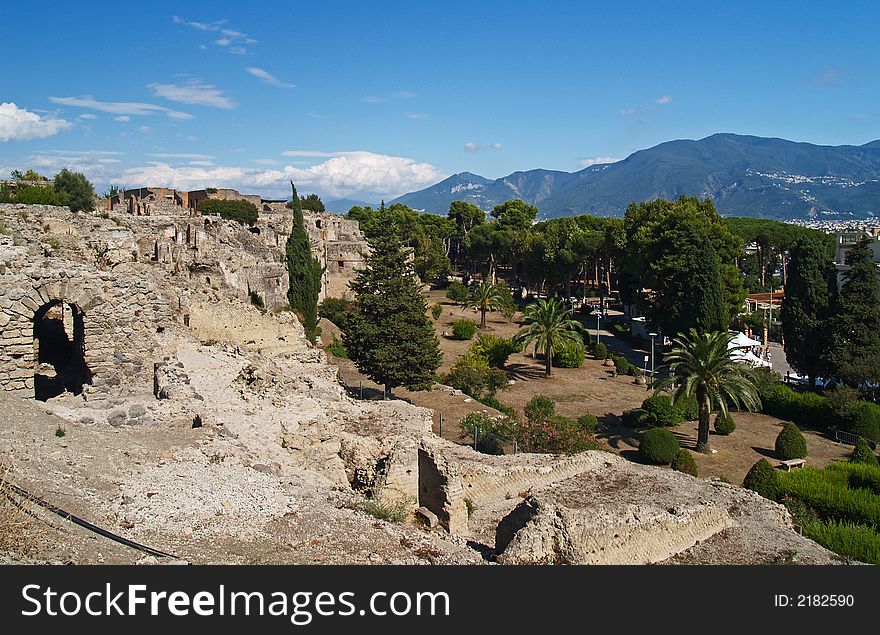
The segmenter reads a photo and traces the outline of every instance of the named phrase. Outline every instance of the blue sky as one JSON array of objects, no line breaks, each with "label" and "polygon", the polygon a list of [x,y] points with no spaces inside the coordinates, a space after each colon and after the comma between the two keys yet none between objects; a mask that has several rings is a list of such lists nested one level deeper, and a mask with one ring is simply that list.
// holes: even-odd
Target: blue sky
[{"label": "blue sky", "polygon": [[425,187],[455,172],[468,171],[492,178],[535,167],[572,171],[594,162],[608,162],[661,142],[728,131],[824,144],[862,144],[880,137],[880,3],[758,2],[519,2],[328,2],[53,3],[36,12],[24,2],[4,6],[4,35],[0,42],[0,174],[32,167],[50,176],[65,165],[85,172],[100,191],[111,182],[127,186],[164,185],[187,189],[215,185],[273,196],[286,195],[292,177],[302,192],[375,201]]}]

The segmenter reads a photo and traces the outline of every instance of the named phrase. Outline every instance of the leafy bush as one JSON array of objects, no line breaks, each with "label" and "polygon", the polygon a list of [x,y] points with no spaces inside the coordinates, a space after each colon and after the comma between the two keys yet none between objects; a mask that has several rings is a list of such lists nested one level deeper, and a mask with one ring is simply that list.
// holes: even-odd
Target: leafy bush
[{"label": "leafy bush", "polygon": [[472,441],[475,435],[477,436],[476,450],[485,454],[499,455],[503,453],[503,444],[513,438],[516,419],[511,417],[493,418],[482,412],[472,412],[459,421],[460,432],[460,439]]},{"label": "leafy bush", "polygon": [[804,524],[802,530],[803,534],[828,549],[838,554],[852,559],[871,564],[880,564],[880,534],[870,528],[861,526],[850,522],[829,520],[831,521]]},{"label": "leafy bush", "polygon": [[470,298],[470,290],[462,283],[454,280],[447,289],[446,297],[453,302],[457,304],[465,304]]},{"label": "leafy bush", "polygon": [[782,376],[766,367],[748,368],[749,375],[756,387],[759,397],[763,404],[773,389],[778,385],[782,385]]},{"label": "leafy bush", "polygon": [[544,420],[532,421],[528,420],[519,424],[516,428],[516,436],[519,446],[528,452],[559,454],[572,454],[589,450],[606,450],[607,448],[573,420],[565,417],[553,415]]},{"label": "leafy bush", "polygon": [[258,216],[258,211],[256,206],[251,202],[244,200],[233,200],[205,199],[199,203],[198,208],[199,212],[203,215],[210,214],[217,214],[223,219],[235,221],[243,225],[253,225],[257,222]]},{"label": "leafy bush", "polygon": [[864,439],[859,439],[853,451],[850,461],[854,463],[878,466],[878,459],[874,454],[870,447]]},{"label": "leafy bush", "polygon": [[472,338],[476,332],[477,326],[473,320],[463,318],[455,321],[452,326],[453,328],[453,334],[456,339],[463,340],[468,340]]},{"label": "leafy bush", "polygon": [[880,407],[873,403],[862,401],[853,406],[850,419],[842,421],[840,427],[845,430],[874,441],[880,441]]},{"label": "leafy bush", "polygon": [[251,304],[259,309],[265,309],[265,305],[264,301],[262,297],[258,292],[254,291],[249,291],[249,297]]},{"label": "leafy bush", "polygon": [[516,412],[514,408],[501,403],[494,395],[488,395],[477,400],[485,405],[501,412],[508,416],[515,416]]},{"label": "leafy bush", "polygon": [[533,422],[545,420],[555,415],[555,402],[550,398],[541,394],[539,394],[532,397],[527,403],[524,408],[524,412],[526,419]]},{"label": "leafy bush", "polygon": [[805,468],[778,474],[781,493],[798,498],[815,510],[826,520],[830,519],[854,522],[876,528],[880,527],[880,496],[870,490],[862,488],[850,489],[848,475],[842,470],[821,470]]},{"label": "leafy bush", "polygon": [[618,374],[628,374],[629,370],[631,366],[630,362],[624,357],[619,355],[611,354],[611,358],[614,364],[616,370]]},{"label": "leafy bush", "polygon": [[644,400],[641,407],[644,410],[650,415],[650,419],[654,425],[666,427],[677,425],[684,421],[684,416],[681,408],[674,404],[672,397],[665,395],[652,395]]},{"label": "leafy bush", "polygon": [[690,396],[692,397],[684,400],[681,404],[679,404],[682,409],[683,415],[685,421],[696,421],[699,416],[699,410],[695,394]]},{"label": "leafy bush", "polygon": [[639,428],[647,426],[650,422],[649,414],[644,409],[639,408],[623,411],[622,420],[623,425],[629,428]]},{"label": "leafy bush", "polygon": [[384,520],[401,524],[406,522],[412,516],[412,502],[409,497],[404,496],[388,497],[383,495],[364,501],[363,506],[363,511],[380,520]]},{"label": "leafy bush", "polygon": [[441,316],[442,312],[442,305],[438,304],[434,304],[431,308],[431,312],[432,316],[435,321]]},{"label": "leafy bush", "polygon": [[639,454],[645,460],[651,463],[661,465],[669,465],[675,457],[680,448],[679,444],[674,434],[663,428],[650,428],[643,436],[639,446]]},{"label": "leafy bush", "polygon": [[594,353],[596,358],[600,360],[607,359],[608,355],[608,350],[604,343],[599,341],[594,348]]},{"label": "leafy bush", "polygon": [[726,415],[719,413],[716,417],[714,424],[714,429],[718,434],[727,436],[733,433],[736,427],[734,421],[730,415]]},{"label": "leafy bush", "polygon": [[95,206],[95,193],[93,187],[84,174],[63,168],[54,178],[53,183],[54,190],[72,212],[87,210],[93,210]]},{"label": "leafy bush", "polygon": [[53,187],[49,186],[30,185],[18,184],[16,188],[6,185],[0,185],[0,203],[17,203],[39,205],[47,205],[62,206],[68,204],[64,196],[55,191]]},{"label": "leafy bush", "polygon": [[322,318],[327,319],[344,331],[346,327],[347,320],[357,312],[357,305],[354,301],[343,298],[327,298],[318,306],[318,315]]},{"label": "leafy bush", "polygon": [[595,434],[598,430],[598,420],[593,414],[583,414],[576,421],[579,427],[592,434]]},{"label": "leafy bush", "polygon": [[782,460],[787,460],[807,457],[807,448],[806,441],[799,429],[794,423],[789,422],[784,425],[775,442],[775,451],[778,457]]},{"label": "leafy bush", "polygon": [[825,392],[826,402],[826,409],[832,420],[830,426],[838,427],[838,423],[842,421],[847,421],[851,419],[854,409],[860,400],[860,394],[858,390],[841,384],[839,384],[830,389]]},{"label": "leafy bush", "polygon": [[680,448],[673,458],[671,465],[673,470],[689,474],[695,477],[698,477],[698,470],[697,465],[693,457],[689,451],[683,448]]},{"label": "leafy bush", "polygon": [[496,368],[503,368],[507,360],[511,354],[518,351],[519,347],[510,339],[504,338],[489,334],[481,334],[473,345],[471,345],[470,351],[477,355],[481,355],[486,358],[489,366]]},{"label": "leafy bush", "polygon": [[754,464],[747,474],[743,483],[743,487],[754,491],[766,498],[774,501],[778,500],[780,488],[779,481],[779,474],[771,465],[767,460],[763,458]]},{"label": "leafy bush", "polygon": [[503,371],[490,368],[485,358],[469,353],[460,357],[453,366],[449,373],[441,378],[442,382],[465,393],[478,400],[487,395],[494,395],[496,391],[507,383],[507,377]]},{"label": "leafy bush", "polygon": [[825,471],[831,473],[842,473],[845,477],[847,486],[854,489],[867,489],[880,496],[880,471],[876,463],[872,464],[846,463],[834,463],[827,467]]},{"label": "leafy bush", "polygon": [[575,342],[562,341],[557,343],[554,347],[553,356],[553,362],[557,367],[564,368],[578,368],[582,366],[585,358],[585,350],[582,344]]},{"label": "leafy bush", "polygon": [[334,335],[331,341],[325,348],[325,350],[333,355],[338,358],[348,359],[348,354],[346,350],[342,341],[341,341]]}]

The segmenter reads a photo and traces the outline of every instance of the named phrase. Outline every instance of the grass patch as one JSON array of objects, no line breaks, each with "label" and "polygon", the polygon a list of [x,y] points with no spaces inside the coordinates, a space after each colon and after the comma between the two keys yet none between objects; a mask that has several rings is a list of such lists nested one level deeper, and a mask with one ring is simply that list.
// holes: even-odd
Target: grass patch
[{"label": "grass patch", "polygon": [[849,522],[830,520],[832,521],[808,523],[803,526],[803,534],[830,550],[845,557],[871,564],[880,564],[880,534],[870,528]]},{"label": "grass patch", "polygon": [[363,507],[363,511],[377,519],[380,520],[402,524],[407,522],[412,515],[412,502],[411,497],[405,496],[396,496],[390,497],[382,495],[364,501]]}]

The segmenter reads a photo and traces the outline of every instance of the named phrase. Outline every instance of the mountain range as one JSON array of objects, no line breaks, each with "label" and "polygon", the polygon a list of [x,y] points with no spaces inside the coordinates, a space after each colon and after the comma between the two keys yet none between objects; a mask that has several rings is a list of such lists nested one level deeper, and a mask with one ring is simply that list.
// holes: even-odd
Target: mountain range
[{"label": "mountain range", "polygon": [[519,198],[537,206],[541,219],[585,213],[602,216],[620,216],[630,203],[662,198],[673,199],[683,195],[712,199],[721,214],[785,219],[826,218],[864,218],[880,214],[880,140],[857,146],[823,146],[780,139],[721,133],[698,140],[675,140],[636,152],[620,162],[593,165],[574,173],[540,169],[518,172],[493,180],[466,172],[456,174],[430,187],[401,196],[391,201],[429,212],[446,214],[452,200],[466,200],[487,211],[509,199]]}]

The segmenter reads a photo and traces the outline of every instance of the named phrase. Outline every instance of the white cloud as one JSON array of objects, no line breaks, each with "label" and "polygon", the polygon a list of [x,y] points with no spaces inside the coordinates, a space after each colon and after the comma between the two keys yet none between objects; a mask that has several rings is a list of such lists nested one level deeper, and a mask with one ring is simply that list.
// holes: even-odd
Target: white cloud
[{"label": "white cloud", "polygon": [[122,122],[126,122],[130,121],[130,116],[126,115],[124,115],[120,116],[114,117],[114,121]]},{"label": "white cloud", "polygon": [[430,115],[426,113],[416,112],[404,112],[404,116],[411,119],[425,119],[430,117]]},{"label": "white cloud", "polygon": [[272,86],[280,88],[295,88],[295,85],[281,81],[265,70],[257,67],[247,67],[245,71],[264,82]]},{"label": "white cloud", "polygon": [[189,165],[203,167],[212,166],[215,164],[211,161],[207,160],[196,160],[194,161],[189,161],[188,163]]},{"label": "white cloud", "polygon": [[620,116],[624,117],[628,117],[637,115],[644,114],[654,111],[654,108],[650,107],[642,107],[640,108],[622,108],[620,111]]},{"label": "white cloud", "polygon": [[277,165],[278,161],[274,159],[253,159],[252,162],[258,165]]},{"label": "white cloud", "polygon": [[50,137],[71,126],[66,120],[55,118],[45,118],[18,106],[14,103],[0,103],[0,142],[15,141],[22,141]]},{"label": "white cloud", "polygon": [[167,159],[183,159],[206,160],[210,160],[216,158],[212,155],[192,153],[152,153],[147,155],[154,158]]},{"label": "white cloud", "polygon": [[155,95],[172,101],[189,104],[209,106],[224,109],[232,109],[237,106],[232,100],[223,94],[221,90],[198,79],[193,79],[182,85],[172,84],[151,83],[146,87],[151,89]]},{"label": "white cloud", "polygon": [[484,144],[480,144],[472,142],[469,142],[465,144],[463,149],[467,152],[477,152],[485,150],[502,150],[502,144],[498,143]]},{"label": "white cloud", "polygon": [[50,101],[60,105],[84,108],[120,115],[133,115],[137,116],[150,115],[157,113],[165,114],[169,118],[181,120],[194,118],[190,114],[174,110],[154,104],[135,102],[105,102],[95,99],[89,95],[79,97],[49,97]]},{"label": "white cloud", "polygon": [[400,91],[392,95],[396,98],[401,99],[406,99],[415,98],[416,94],[410,91]]},{"label": "white cloud", "polygon": [[377,104],[386,103],[388,99],[378,96],[366,96],[361,99],[365,102],[372,104]]},{"label": "white cloud", "polygon": [[198,166],[176,167],[160,162],[126,169],[113,180],[128,183],[172,187],[180,189],[195,189],[212,186],[229,187],[271,195],[283,196],[288,190],[291,178],[300,186],[326,195],[342,197],[358,194],[391,198],[438,182],[445,176],[432,165],[406,158],[361,151],[341,153],[311,167],[296,167],[288,165],[280,169],[264,169],[235,166]]},{"label": "white cloud", "polygon": [[621,160],[620,158],[605,156],[599,156],[601,157],[583,158],[579,158],[577,163],[578,169],[583,169],[592,165],[603,164],[608,164],[617,162]]},{"label": "white cloud", "polygon": [[[230,53],[237,54],[244,54],[248,52],[244,45],[256,44],[257,40],[242,32],[232,28],[227,27],[228,20],[219,20],[211,22],[199,21],[191,21],[183,19],[178,16],[172,16],[172,21],[176,24],[186,25],[204,33],[215,32],[223,36],[216,39],[213,43],[218,46],[226,48]],[[199,45],[199,48],[207,48],[203,45]]]},{"label": "white cloud", "polygon": [[671,102],[673,98],[672,97],[668,95],[664,95],[654,100],[654,103],[659,105],[663,105],[667,104]]},{"label": "white cloud", "polygon": [[346,152],[333,152],[310,150],[288,150],[281,152],[282,156],[291,157],[335,157],[347,154]]},{"label": "white cloud", "polygon": [[84,113],[78,116],[79,119],[88,120],[93,120],[97,118],[96,115],[89,113]]}]

